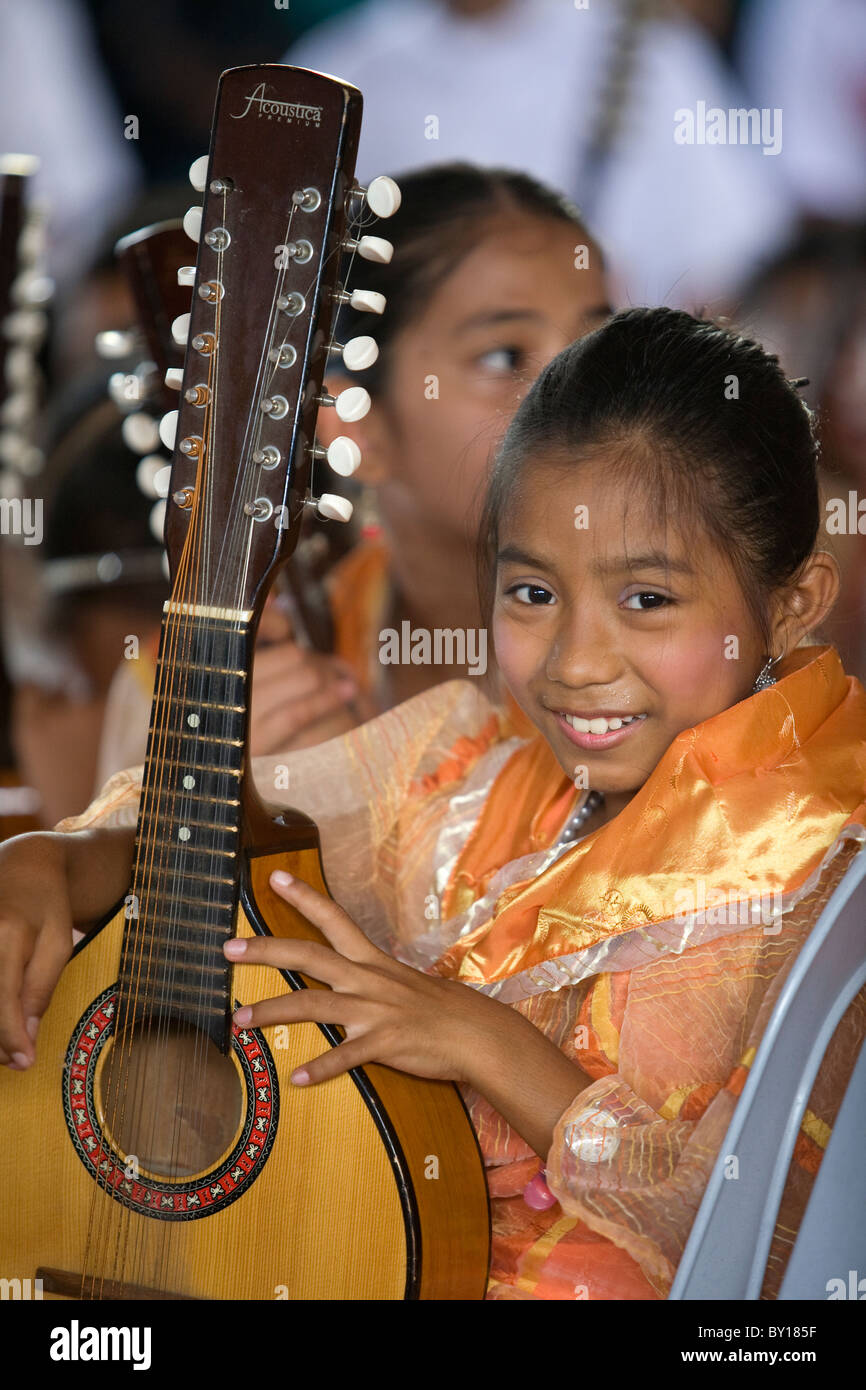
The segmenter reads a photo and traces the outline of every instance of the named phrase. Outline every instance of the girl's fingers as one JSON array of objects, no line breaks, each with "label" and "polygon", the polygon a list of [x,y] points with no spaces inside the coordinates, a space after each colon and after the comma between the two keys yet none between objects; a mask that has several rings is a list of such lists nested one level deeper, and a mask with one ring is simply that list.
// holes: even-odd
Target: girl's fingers
[{"label": "girl's fingers", "polygon": [[34,1048],[25,1028],[25,1020],[21,1005],[21,986],[27,962],[27,946],[24,932],[6,930],[0,939],[0,1020],[0,1049],[11,1060],[14,1055],[24,1056],[29,1060],[33,1060]]},{"label": "girl's fingers", "polygon": [[316,1084],[374,1060],[375,1047],[371,1045],[370,1034],[359,1038],[341,1043],[320,1056],[305,1063],[292,1074],[292,1079],[297,1085]]},{"label": "girl's fingers", "polygon": [[60,921],[55,929],[42,931],[37,939],[33,952],[24,971],[21,992],[21,1008],[26,1027],[35,1033],[35,1028],[28,1020],[41,1018],[47,1007],[62,971],[72,953],[72,922]]},{"label": "girl's fingers", "polygon": [[259,1028],[280,1024],[307,1022],[345,1026],[351,1023],[359,1005],[359,1001],[351,995],[336,993],[330,990],[300,989],[288,994],[260,1001],[251,1006],[243,1006],[236,1011],[234,1020],[239,1026]]},{"label": "girl's fingers", "polygon": [[282,698],[274,709],[262,713],[254,701],[252,711],[251,736],[251,753],[256,757],[283,751],[291,746],[291,741],[322,719],[347,709],[354,695],[353,687],[336,682],[327,687],[287,702]]},{"label": "girl's fingers", "polygon": [[271,874],[269,882],[274,891],[292,905],[310,922],[319,928],[336,951],[349,960],[364,963],[388,964],[391,960],[374,946],[344,910],[328,896],[320,893],[302,880],[279,870]]},{"label": "girl's fingers", "polygon": [[263,964],[274,968],[300,972],[334,988],[350,988],[353,966],[344,957],[324,944],[307,941],[269,937],[231,939],[224,946],[224,954],[236,964]]}]

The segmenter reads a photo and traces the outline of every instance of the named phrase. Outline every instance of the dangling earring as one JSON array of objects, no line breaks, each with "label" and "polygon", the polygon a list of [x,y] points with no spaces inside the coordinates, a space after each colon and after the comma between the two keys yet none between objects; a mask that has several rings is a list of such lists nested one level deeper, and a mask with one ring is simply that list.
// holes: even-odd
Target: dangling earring
[{"label": "dangling earring", "polygon": [[778,657],[769,659],[764,666],[757,677],[753,686],[753,693],[755,693],[769,687],[776,683],[776,678],[768,673],[776,663],[782,659],[784,653],[780,653]]}]

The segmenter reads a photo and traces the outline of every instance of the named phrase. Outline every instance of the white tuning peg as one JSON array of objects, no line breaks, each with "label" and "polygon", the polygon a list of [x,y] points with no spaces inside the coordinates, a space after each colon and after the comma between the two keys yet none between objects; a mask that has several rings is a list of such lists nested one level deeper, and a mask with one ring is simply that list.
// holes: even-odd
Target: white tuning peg
[{"label": "white tuning peg", "polygon": [[0,431],[0,461],[4,465],[14,469],[18,468],[25,449],[25,445],[19,433],[10,431]]},{"label": "white tuning peg", "polygon": [[388,176],[378,176],[372,180],[365,191],[366,202],[377,217],[386,218],[392,216],[399,208],[401,204],[401,195],[399,187],[393,179]]},{"label": "white tuning peg", "polygon": [[329,445],[326,452],[327,461],[332,470],[340,476],[348,477],[355,473],[361,462],[361,450],[355,441],[346,436],[338,436]]},{"label": "white tuning peg", "polygon": [[186,345],[188,339],[191,315],[189,311],[176,317],[173,321],[171,327],[172,338],[177,345],[182,346]]},{"label": "white tuning peg", "polygon": [[178,410],[172,410],[164,415],[159,422],[158,435],[164,446],[173,452],[176,439],[178,423]]},{"label": "white tuning peg", "polygon": [[154,483],[157,476],[166,466],[166,460],[164,455],[155,453],[143,456],[140,460],[136,470],[136,482],[141,492],[146,496],[152,499],[167,495],[167,490],[161,494],[156,490]]},{"label": "white tuning peg", "polygon": [[12,300],[15,304],[25,307],[36,307],[46,304],[51,300],[54,290],[54,282],[47,276],[34,269],[30,268],[19,273],[12,284],[10,292]]},{"label": "white tuning peg", "polygon": [[379,314],[383,314],[386,304],[386,298],[381,293],[369,290],[357,289],[349,293],[349,302],[356,310],[372,312]]},{"label": "white tuning peg", "polygon": [[[40,472],[45,458],[39,449],[26,443],[18,432],[8,431],[0,431],[0,462],[14,470],[16,475],[34,475]],[[0,493],[0,496],[11,496],[15,490],[11,478],[8,483],[4,480]],[[8,485],[9,491],[5,491]]]},{"label": "white tuning peg", "polygon": [[46,219],[37,211],[33,213],[32,209],[28,214],[26,223],[19,237],[19,262],[31,265],[43,263],[46,254],[47,244],[47,234]]},{"label": "white tuning peg", "polygon": [[166,507],[166,501],[163,499],[156,501],[150,513],[149,522],[151,532],[158,541],[162,542],[164,538]]},{"label": "white tuning peg", "polygon": [[317,501],[317,514],[323,518],[344,522],[349,522],[353,512],[353,506],[349,500],[338,495],[330,494],[323,494]]},{"label": "white tuning peg", "polygon": [[350,240],[344,243],[345,249],[356,252],[365,260],[382,264],[389,264],[394,254],[394,247],[392,243],[383,238],[365,235],[356,241]]},{"label": "white tuning peg", "polygon": [[174,390],[180,390],[183,378],[183,368],[171,367],[166,370],[164,381],[167,388]]},{"label": "white tuning peg", "polygon": [[145,412],[140,411],[126,416],[121,427],[122,436],[127,447],[134,452],[143,455],[153,452],[159,445],[159,432],[155,419]]},{"label": "white tuning peg", "polygon": [[195,159],[190,166],[188,175],[190,183],[195,190],[199,192],[203,192],[206,186],[209,155],[206,154]]},{"label": "white tuning peg", "polygon": [[11,347],[7,353],[5,367],[6,381],[14,388],[31,386],[38,376],[32,352],[24,347]]},{"label": "white tuning peg", "polygon": [[36,402],[35,394],[31,391],[19,390],[7,398],[0,409],[0,417],[5,424],[20,428],[25,425],[35,412]]},{"label": "white tuning peg", "polygon": [[186,265],[178,268],[177,273],[177,282],[180,287],[192,287],[194,284],[196,271],[195,266]]},{"label": "white tuning peg", "polygon": [[3,322],[3,335],[7,341],[36,346],[41,342],[47,329],[47,315],[41,310],[29,309],[19,309],[9,314]]},{"label": "white tuning peg", "polygon": [[167,498],[169,490],[171,475],[171,465],[165,465],[153,474],[152,484],[156,497]]},{"label": "white tuning peg", "polygon": [[378,344],[374,338],[365,335],[353,338],[346,343],[340,350],[343,362],[349,370],[356,371],[365,370],[374,364],[378,358],[379,352]]},{"label": "white tuning peg", "polygon": [[129,356],[134,352],[136,344],[136,334],[131,330],[105,330],[96,334],[95,345],[97,355],[106,360],[116,360]]},{"label": "white tuning peg", "polygon": [[334,400],[337,415],[343,422],[355,422],[365,417],[369,412],[371,405],[371,398],[368,392],[362,387],[350,387],[340,393]]},{"label": "white tuning peg", "polygon": [[190,239],[196,242],[200,240],[201,232],[203,209],[199,206],[192,206],[186,212],[183,219],[183,229]]}]

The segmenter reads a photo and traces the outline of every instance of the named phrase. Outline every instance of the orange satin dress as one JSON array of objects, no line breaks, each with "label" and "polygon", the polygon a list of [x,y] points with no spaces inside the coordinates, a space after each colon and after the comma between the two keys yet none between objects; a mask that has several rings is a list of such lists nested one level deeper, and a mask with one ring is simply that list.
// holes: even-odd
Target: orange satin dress
[{"label": "orange satin dress", "polygon": [[[804,646],[788,654],[775,684],[676,736],[650,777],[618,816],[574,844],[557,846],[558,834],[581,800],[540,736],[523,739],[469,681],[449,681],[323,746],[252,761],[252,775],[269,801],[298,805],[318,822],[330,891],[376,944],[417,968],[462,981],[522,1013],[575,1064],[575,1097],[557,1122],[544,1164],[483,1097],[463,1091],[484,1154],[492,1205],[493,1255],[488,1297],[495,1300],[626,1300],[665,1298],[752,1059],[788,970],[837,881],[866,840],[866,692],[829,646]],[[773,1243],[763,1296],[773,1298],[866,1026],[862,994],[841,1020],[803,1116]],[[60,827],[135,822],[141,772],[118,773],[86,814]],[[543,1167],[554,1204],[542,1212],[528,1205],[523,1192]],[[289,764],[291,793],[275,793],[274,762]]]}]

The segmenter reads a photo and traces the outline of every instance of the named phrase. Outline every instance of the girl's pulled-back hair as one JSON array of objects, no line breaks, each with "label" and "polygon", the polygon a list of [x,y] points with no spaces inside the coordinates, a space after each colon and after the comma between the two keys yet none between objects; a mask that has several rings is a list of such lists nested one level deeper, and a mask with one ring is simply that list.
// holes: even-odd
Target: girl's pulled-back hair
[{"label": "girl's pulled-back hair", "polygon": [[374,336],[381,354],[372,368],[351,375],[373,395],[383,394],[390,364],[390,348],[396,336],[429,301],[436,288],[485,235],[496,220],[520,214],[572,224],[581,240],[594,246],[577,210],[567,199],[526,174],[502,168],[489,168],[455,161],[395,176],[402,195],[400,210],[375,230],[394,242],[394,254],[390,264],[371,263],[355,255],[347,274],[350,289],[374,289],[386,295],[386,310],[379,316],[345,307],[338,322],[338,339],[343,342],[355,335]]},{"label": "girl's pulled-back hair", "polygon": [[566,456],[578,463],[600,448],[610,452],[610,476],[635,482],[637,498],[654,497],[659,519],[675,518],[683,530],[695,524],[726,555],[770,654],[769,599],[775,590],[795,580],[813,551],[821,518],[817,474],[818,448],[812,415],[782,371],[778,361],[755,342],[682,311],[661,307],[624,310],[559,354],[541,373],[518,409],[501,446],[488,490],[480,532],[480,580],[485,612],[490,616],[502,517],[522,486],[526,465],[535,457]]}]

